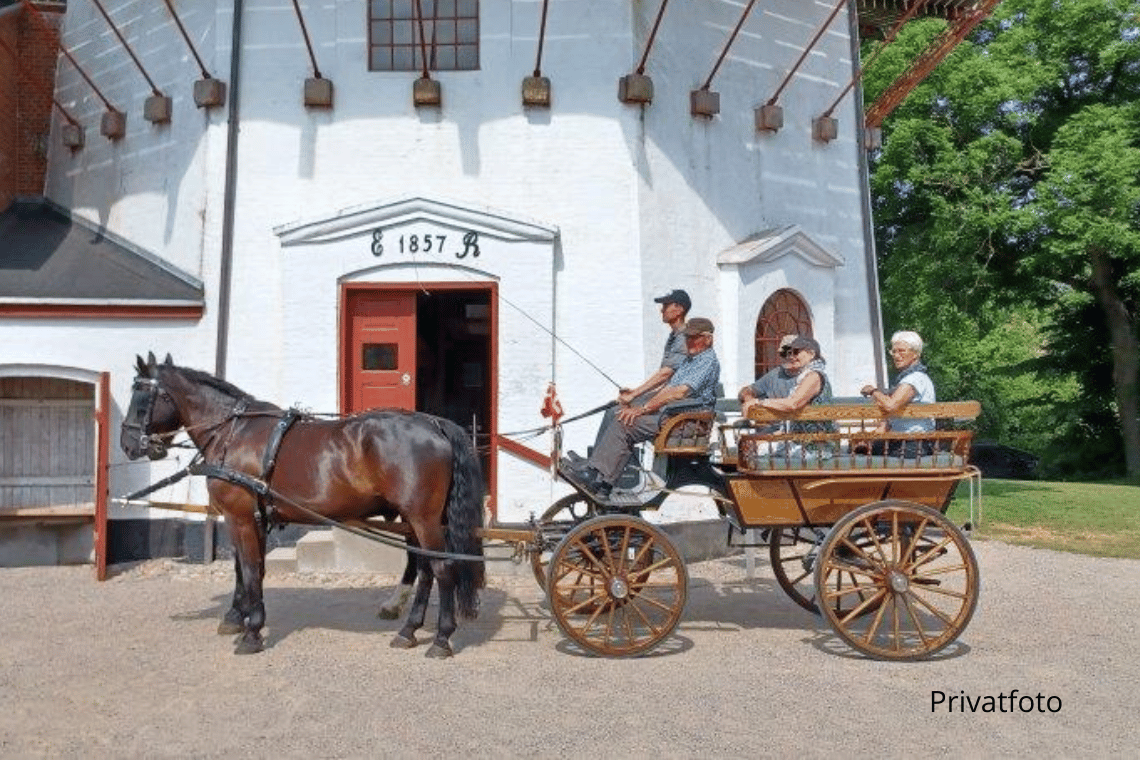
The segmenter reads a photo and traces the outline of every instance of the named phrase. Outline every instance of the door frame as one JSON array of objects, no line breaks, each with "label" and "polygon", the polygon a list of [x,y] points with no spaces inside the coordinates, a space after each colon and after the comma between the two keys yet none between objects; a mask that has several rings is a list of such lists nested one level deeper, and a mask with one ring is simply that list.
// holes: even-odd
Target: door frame
[{"label": "door frame", "polygon": [[498,366],[499,362],[498,339],[498,283],[494,281],[396,282],[354,282],[341,283],[338,310],[338,355],[337,372],[338,406],[341,413],[345,413],[351,396],[351,323],[347,308],[350,294],[397,292],[401,293],[425,291],[486,291],[489,297],[489,349],[490,355],[488,372],[489,414],[488,429],[484,432],[485,440],[490,448],[490,471],[485,474],[486,486],[492,515],[496,514],[495,495],[497,491],[497,448],[491,444],[498,440]]}]

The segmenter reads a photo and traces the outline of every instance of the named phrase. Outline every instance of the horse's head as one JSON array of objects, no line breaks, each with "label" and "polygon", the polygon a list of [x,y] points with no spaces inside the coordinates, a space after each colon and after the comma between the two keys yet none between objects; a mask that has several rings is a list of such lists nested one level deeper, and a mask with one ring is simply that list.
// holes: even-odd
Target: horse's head
[{"label": "horse's head", "polygon": [[[179,429],[183,424],[178,410],[168,392],[160,383],[160,366],[151,352],[146,361],[137,355],[137,375],[133,384],[131,402],[122,422],[120,444],[123,451],[132,460],[147,456],[154,461],[167,455],[166,435]],[[168,366],[174,366],[169,353],[164,364]]]}]

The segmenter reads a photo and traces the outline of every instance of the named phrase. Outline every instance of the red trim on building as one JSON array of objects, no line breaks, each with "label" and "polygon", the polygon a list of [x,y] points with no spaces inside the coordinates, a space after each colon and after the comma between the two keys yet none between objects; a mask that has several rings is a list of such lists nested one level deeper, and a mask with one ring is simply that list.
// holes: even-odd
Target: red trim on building
[{"label": "red trim on building", "polygon": [[83,304],[45,304],[27,303],[13,304],[0,302],[0,318],[42,318],[73,319],[77,318],[198,320],[204,315],[204,305],[188,305],[170,306],[117,304],[113,305]]}]

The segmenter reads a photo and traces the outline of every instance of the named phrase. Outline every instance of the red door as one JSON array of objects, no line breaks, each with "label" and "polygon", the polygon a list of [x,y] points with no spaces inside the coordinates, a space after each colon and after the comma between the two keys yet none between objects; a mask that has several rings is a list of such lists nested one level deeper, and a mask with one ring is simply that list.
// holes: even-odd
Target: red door
[{"label": "red door", "polygon": [[412,410],[416,409],[416,295],[414,291],[351,291],[347,292],[346,308],[348,344],[346,354],[348,358],[346,412],[351,413],[379,407],[391,407]]}]

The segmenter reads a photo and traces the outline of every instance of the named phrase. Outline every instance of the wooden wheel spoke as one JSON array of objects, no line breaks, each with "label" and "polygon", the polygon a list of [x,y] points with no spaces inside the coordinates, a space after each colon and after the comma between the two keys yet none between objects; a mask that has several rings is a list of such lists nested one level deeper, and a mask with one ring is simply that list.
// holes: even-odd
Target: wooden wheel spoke
[{"label": "wooden wheel spoke", "polygon": [[952,535],[947,535],[943,540],[922,555],[906,565],[908,570],[912,570],[936,558],[933,555],[955,539]]},{"label": "wooden wheel spoke", "polygon": [[887,606],[886,604],[880,604],[866,634],[863,638],[864,643],[870,645],[883,619]]},{"label": "wooden wheel spoke", "polygon": [[664,557],[657,562],[644,568],[629,571],[629,576],[631,579],[635,577],[639,578],[644,576],[646,577],[653,572],[668,566],[672,564],[672,560],[668,557]]},{"label": "wooden wheel spoke", "polygon": [[927,585],[920,586],[924,590],[922,591],[960,599],[967,599],[968,597],[967,593],[952,590],[941,586]]},{"label": "wooden wheel spoke", "polygon": [[840,619],[841,624],[845,624],[862,615],[864,612],[869,610],[876,601],[880,601],[887,593],[885,589],[880,589],[877,593],[857,606]]},{"label": "wooden wheel spoke", "polygon": [[912,572],[913,579],[920,579],[939,575],[943,575],[954,572],[967,570],[967,566],[963,563],[954,566],[937,568],[932,568],[920,573],[916,572]]},{"label": "wooden wheel spoke", "polygon": [[863,594],[869,592],[874,592],[878,594],[884,590],[882,586],[869,584],[855,584],[844,588],[837,588],[833,591],[825,592],[824,597],[829,600],[851,595],[852,594]]},{"label": "wooden wheel spoke", "polygon": [[953,621],[940,610],[939,610],[930,604],[918,594],[913,594],[913,599],[923,606],[931,613],[940,619],[949,627],[953,625]]},{"label": "wooden wheel spoke", "polygon": [[[585,626],[588,628],[592,623],[598,614],[604,609],[605,605],[598,603],[606,601],[606,595],[604,592],[600,594],[594,593],[585,599],[569,606],[565,611],[569,614],[576,614],[586,610],[593,606],[593,613]],[[594,587],[582,587],[583,589]]]},{"label": "wooden wheel spoke", "polygon": [[[662,629],[658,626],[653,624],[641,608],[635,603],[631,603],[629,606],[639,617],[646,628],[655,635],[657,633]],[[668,607],[662,606],[661,609],[668,611]],[[647,599],[646,601],[651,601]]]},{"label": "wooden wheel spoke", "polygon": [[882,578],[882,571],[876,572],[834,560],[828,564],[827,569],[828,573],[834,572],[839,573],[857,574],[872,578]]},{"label": "wooden wheel spoke", "polygon": [[914,624],[915,629],[924,645],[928,646],[930,640],[926,635],[917,614],[914,610],[911,600],[910,594],[903,594],[902,597],[905,603],[905,608],[907,612]]},{"label": "wooden wheel spoke", "polygon": [[909,544],[904,553],[899,556],[910,557],[915,550],[924,530],[929,523],[929,518],[924,518],[914,533]]},{"label": "wooden wheel spoke", "polygon": [[860,524],[863,526],[875,547],[877,553],[880,558],[886,558],[886,553],[880,541],[876,530],[873,525],[871,525],[868,519],[863,519]]},{"label": "wooden wheel spoke", "polygon": [[634,598],[649,605],[654,606],[663,611],[667,612],[671,610],[671,606],[656,599],[650,596],[638,594]]}]

